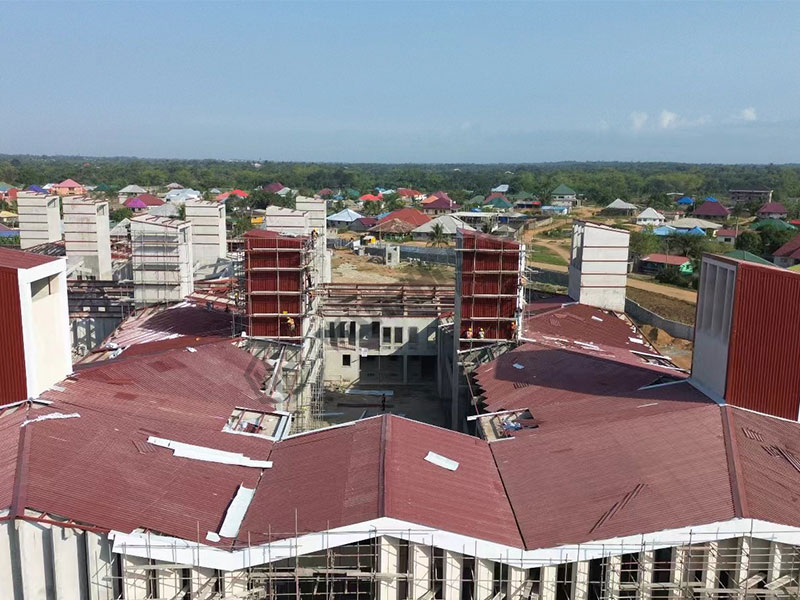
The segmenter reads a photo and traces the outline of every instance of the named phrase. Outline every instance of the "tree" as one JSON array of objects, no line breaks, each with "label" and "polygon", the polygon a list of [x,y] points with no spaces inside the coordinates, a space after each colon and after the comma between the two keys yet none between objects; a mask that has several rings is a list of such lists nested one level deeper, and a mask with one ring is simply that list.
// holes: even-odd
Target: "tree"
[{"label": "tree", "polygon": [[133,216],[133,211],[129,208],[123,207],[112,211],[110,215],[110,220],[116,223],[118,223],[126,218],[129,219]]},{"label": "tree", "polygon": [[762,242],[760,235],[756,232],[747,230],[748,231],[742,231],[737,237],[735,241],[735,248],[749,252],[753,254],[760,255],[763,249]]},{"label": "tree", "polygon": [[630,248],[631,254],[641,257],[657,252],[660,248],[661,242],[658,236],[649,231],[644,231],[640,232],[634,231],[630,235]]},{"label": "tree", "polygon": [[795,236],[798,233],[793,229],[782,229],[777,226],[765,225],[759,231],[762,244],[762,252],[766,255],[772,255],[779,248]]},{"label": "tree", "polygon": [[428,245],[435,247],[443,246],[447,246],[449,242],[447,237],[441,224],[437,222],[433,227],[429,237]]}]

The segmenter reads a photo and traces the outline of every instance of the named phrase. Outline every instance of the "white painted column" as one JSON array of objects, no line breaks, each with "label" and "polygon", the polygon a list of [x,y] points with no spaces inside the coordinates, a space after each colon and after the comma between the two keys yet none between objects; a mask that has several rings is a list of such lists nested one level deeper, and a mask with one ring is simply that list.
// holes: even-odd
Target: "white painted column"
[{"label": "white painted column", "polygon": [[248,579],[246,570],[240,570],[236,571],[228,571],[223,573],[223,596],[226,598],[245,598],[249,595],[248,588]]},{"label": "white painted column", "polygon": [[746,592],[746,588],[750,564],[751,548],[751,538],[743,536],[737,540],[737,546],[736,567],[734,573],[734,583],[743,593]]},{"label": "white painted column", "polygon": [[589,588],[589,571],[590,561],[577,561],[573,566],[572,590],[570,596],[572,600],[587,600]]},{"label": "white painted column", "polygon": [[[703,588],[707,590],[711,590],[718,587],[717,576],[717,565],[719,553],[719,546],[718,542],[707,542],[705,550],[703,580]],[[715,597],[713,592],[706,592],[704,597],[711,598]]]},{"label": "white painted column", "polygon": [[182,569],[170,568],[166,569],[157,569],[155,573],[157,577],[157,592],[159,600],[175,600],[183,597],[182,573]]},{"label": "white painted column", "polygon": [[684,585],[686,576],[687,552],[686,547],[675,547],[672,552],[671,571],[671,577],[670,582],[672,586],[670,593],[670,599],[675,600],[683,598],[681,587]]},{"label": "white painted column", "polygon": [[606,563],[606,591],[605,596],[606,600],[619,600],[620,592],[621,565],[622,559],[621,555],[607,556]]},{"label": "white painted column", "polygon": [[215,596],[215,585],[217,581],[217,571],[214,569],[199,567],[192,568],[191,577],[192,600],[208,600]]},{"label": "white painted column", "polygon": [[649,600],[652,596],[652,588],[654,569],[654,551],[644,551],[639,554],[640,569],[638,574],[639,592],[639,600]]},{"label": "white painted column", "polygon": [[114,596],[113,565],[113,555],[111,551],[111,545],[105,535],[87,531],[84,535],[86,547],[87,578],[89,589],[89,600],[112,600]]},{"label": "white painted column", "polygon": [[[508,593],[507,598],[510,600],[520,600],[523,596],[523,587],[527,579],[527,570],[523,568],[517,567],[509,566],[508,572],[509,574]],[[544,572],[544,566],[541,571]]]},{"label": "white painted column", "polygon": [[494,562],[490,560],[477,558],[475,560],[474,580],[475,600],[487,600],[493,595],[494,585]]},{"label": "white painted column", "polygon": [[463,571],[463,557],[460,553],[444,550],[444,573],[443,600],[461,600],[461,595]]},{"label": "white painted column", "polygon": [[14,590],[13,569],[11,553],[11,536],[13,533],[14,521],[7,521],[5,522],[0,522],[0,598],[15,598]]},{"label": "white painted column", "polygon": [[57,600],[82,600],[81,580],[80,575],[81,571],[85,570],[81,553],[81,545],[85,543],[81,532],[74,529],[53,526],[51,530],[51,538]]},{"label": "white painted column", "polygon": [[151,569],[142,567],[149,566],[150,562],[149,559],[138,557],[124,555],[121,557],[122,563],[123,587],[124,596],[125,600],[146,600],[148,597],[148,591]]},{"label": "white painted column", "polygon": [[400,540],[389,536],[381,536],[379,540],[379,572],[381,576],[378,583],[378,596],[379,600],[398,600],[398,587],[397,578],[393,576],[397,574],[399,566],[399,554]]},{"label": "white painted column", "polygon": [[540,600],[556,600],[557,590],[557,585],[558,565],[549,565],[547,566],[542,566],[540,570]]},{"label": "white painted column", "polygon": [[410,567],[412,578],[409,586],[411,598],[416,599],[422,596],[431,589],[432,548],[426,545],[415,543],[410,543]]},{"label": "white painted column", "polygon": [[769,564],[767,576],[767,582],[773,582],[781,577],[781,573],[783,558],[783,547],[781,543],[777,542],[771,542],[769,552]]},{"label": "white painted column", "polygon": [[46,564],[49,560],[49,550],[45,554],[45,534],[44,527],[38,524],[24,521],[16,520],[21,568],[23,593],[25,599],[49,598],[53,596],[53,589],[48,589],[49,569],[52,565]]}]

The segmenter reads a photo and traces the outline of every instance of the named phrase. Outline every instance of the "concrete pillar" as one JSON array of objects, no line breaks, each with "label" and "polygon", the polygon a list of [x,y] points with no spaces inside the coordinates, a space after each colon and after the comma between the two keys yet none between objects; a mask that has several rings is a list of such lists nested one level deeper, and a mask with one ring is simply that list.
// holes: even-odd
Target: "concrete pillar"
[{"label": "concrete pillar", "polygon": [[53,564],[49,536],[50,532],[41,524],[16,520],[22,578],[23,595],[25,599],[53,598],[55,593],[52,574]]},{"label": "concrete pillar", "polygon": [[737,560],[734,573],[734,582],[736,586],[740,587],[742,594],[746,593],[748,575],[750,566],[751,548],[751,539],[744,536],[738,539],[736,560]]},{"label": "concrete pillar", "polygon": [[773,582],[781,577],[781,573],[783,558],[783,547],[781,543],[777,542],[771,542],[769,549],[769,563],[767,575],[767,582]]},{"label": "concrete pillar", "polygon": [[215,597],[215,590],[217,579],[217,571],[214,569],[200,567],[192,568],[191,575],[191,580],[192,600],[209,600]]},{"label": "concrete pillar", "polygon": [[223,598],[245,598],[249,595],[248,586],[247,570],[240,570],[238,571],[230,571],[223,573]]},{"label": "concrete pillar", "polygon": [[378,583],[378,596],[379,600],[398,600],[398,587],[397,578],[391,575],[397,574],[399,566],[399,554],[400,540],[396,538],[385,536],[381,536],[379,542],[379,572],[381,576]]},{"label": "concrete pillar", "polygon": [[558,565],[549,565],[547,566],[542,566],[540,570],[540,600],[556,600],[557,590]]},{"label": "concrete pillar", "polygon": [[183,597],[183,592],[182,569],[169,568],[167,569],[157,569],[155,573],[157,577],[157,588],[158,598],[162,600],[177,600]]},{"label": "concrete pillar", "polygon": [[672,550],[671,573],[671,578],[670,582],[672,586],[670,593],[670,600],[677,600],[683,597],[681,587],[686,583],[687,551],[687,547],[676,547]]},{"label": "concrete pillar", "polygon": [[87,576],[90,600],[111,600],[115,597],[113,575],[113,557],[110,543],[105,535],[88,531],[84,533],[86,549]]},{"label": "concrete pillar", "polygon": [[606,591],[605,596],[606,600],[617,600],[620,596],[620,584],[622,559],[621,555],[614,555],[616,556],[611,556],[606,559],[606,575],[605,579],[606,587]]},{"label": "concrete pillar", "polygon": [[13,529],[14,525],[12,520],[4,522],[0,522],[0,598],[7,598],[12,599],[16,598],[14,586],[14,572],[12,560],[12,541],[11,536],[14,532]]},{"label": "concrete pillar", "polygon": [[652,588],[654,568],[654,551],[644,551],[639,554],[639,560],[640,566],[638,575],[639,593],[639,600],[649,600],[652,596]]},{"label": "concrete pillar", "polygon": [[123,591],[125,600],[146,600],[149,596],[149,585],[151,572],[149,559],[138,557],[123,555],[121,558],[122,563]]},{"label": "concrete pillar", "polygon": [[[510,600],[521,600],[523,597],[523,591],[527,578],[527,569],[509,566],[508,572],[509,574],[508,593],[507,598]],[[541,600],[552,600],[543,596]],[[542,572],[545,570],[542,567]]]},{"label": "concrete pillar", "polygon": [[[712,590],[718,587],[717,574],[717,565],[719,553],[719,546],[718,542],[709,542],[706,546],[705,552],[703,578],[703,588],[707,590]],[[705,597],[710,598],[714,598],[713,592],[707,591]]]},{"label": "concrete pillar", "polygon": [[577,561],[573,566],[572,588],[570,598],[573,600],[587,600],[589,587],[589,573],[590,561]]},{"label": "concrete pillar", "polygon": [[444,550],[444,573],[443,600],[461,600],[461,596],[463,572],[463,557],[460,553]]},{"label": "concrete pillar", "polygon": [[487,600],[492,597],[494,588],[494,562],[490,560],[477,558],[475,560],[474,580],[475,600]]},{"label": "concrete pillar", "polygon": [[414,543],[410,543],[410,557],[412,580],[409,585],[411,598],[416,599],[422,596],[431,589],[432,549],[430,546]]},{"label": "concrete pillar", "polygon": [[56,591],[58,600],[84,600],[85,554],[85,543],[81,532],[72,528],[55,527],[51,528],[51,538],[54,567]]}]

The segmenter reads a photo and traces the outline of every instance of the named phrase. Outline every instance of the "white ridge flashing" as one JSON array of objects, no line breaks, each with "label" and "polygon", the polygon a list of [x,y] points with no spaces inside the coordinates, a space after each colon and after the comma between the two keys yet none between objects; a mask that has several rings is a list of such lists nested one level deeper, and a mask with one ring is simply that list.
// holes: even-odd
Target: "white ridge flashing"
[{"label": "white ridge flashing", "polygon": [[455,552],[464,552],[466,547],[477,558],[491,560],[512,566],[530,568],[548,564],[582,561],[641,551],[643,547],[652,550],[690,543],[697,543],[734,538],[744,534],[762,539],[800,546],[800,528],[753,519],[739,518],[701,525],[553,547],[528,550],[440,530],[388,517],[381,518],[234,551],[230,551],[183,539],[137,532],[127,533],[111,531],[108,538],[113,539],[113,552],[118,554],[230,571],[252,567],[355,543],[385,535]]},{"label": "white ridge flashing", "polygon": [[424,460],[443,468],[452,471],[456,471],[459,466],[458,462],[450,459],[431,451],[429,451]]},{"label": "white ridge flashing", "polygon": [[174,456],[202,461],[239,466],[259,468],[272,468],[272,461],[252,459],[240,453],[229,452],[211,448],[179,442],[153,436],[149,436],[147,441],[151,444],[161,447],[173,450]]},{"label": "white ridge flashing", "polygon": [[67,414],[57,412],[39,416],[32,419],[25,420],[19,427],[24,427],[32,423],[49,420],[64,419],[77,418],[81,417],[79,413],[71,413]]},{"label": "white ridge flashing", "polygon": [[219,537],[232,538],[236,538],[242,523],[255,494],[256,490],[240,485],[235,496],[227,510],[222,524],[219,531]]}]

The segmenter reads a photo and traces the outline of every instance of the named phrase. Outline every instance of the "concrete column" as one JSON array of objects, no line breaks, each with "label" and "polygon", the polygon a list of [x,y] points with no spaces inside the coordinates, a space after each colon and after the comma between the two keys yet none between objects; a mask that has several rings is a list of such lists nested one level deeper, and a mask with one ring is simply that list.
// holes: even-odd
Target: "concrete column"
[{"label": "concrete column", "polygon": [[[521,600],[523,597],[523,591],[527,578],[527,570],[523,568],[509,566],[509,574],[508,593],[507,598],[510,600]],[[542,600],[554,600],[549,598],[542,596]],[[542,572],[545,570],[542,567]]]},{"label": "concrete column", "polygon": [[248,588],[248,579],[246,570],[241,570],[237,571],[229,571],[223,573],[223,598],[245,598],[249,595]]},{"label": "concrete column", "polygon": [[589,571],[590,561],[577,561],[573,566],[572,588],[570,596],[572,600],[587,600],[589,587]]},{"label": "concrete column", "polygon": [[141,567],[149,567],[150,563],[149,559],[125,555],[120,559],[122,560],[123,590],[125,600],[146,600],[148,596],[151,569]]},{"label": "concrete column", "polygon": [[477,558],[475,560],[474,580],[475,600],[487,600],[492,597],[494,588],[494,562],[490,560]]},{"label": "concrete column", "polygon": [[217,571],[214,569],[200,567],[192,568],[191,575],[191,580],[192,600],[209,600],[215,596],[215,585],[217,581]]},{"label": "concrete column", "polygon": [[639,600],[649,600],[652,596],[652,588],[654,568],[654,551],[642,551],[639,555],[640,566],[638,575],[639,593]]},{"label": "concrete column", "polygon": [[463,572],[463,557],[460,553],[444,550],[444,573],[443,600],[461,600],[461,596]]},{"label": "concrete column", "polygon": [[558,565],[549,565],[547,566],[542,566],[540,570],[540,600],[556,600],[556,596],[558,568]]},{"label": "concrete column", "polygon": [[414,543],[410,543],[410,556],[412,579],[410,583],[410,594],[411,598],[415,599],[419,598],[431,589],[432,550],[430,546]]},{"label": "concrete column", "polygon": [[771,542],[769,550],[769,563],[767,577],[767,582],[773,582],[781,577],[781,573],[783,558],[783,547],[781,543],[777,542]]},{"label": "concrete column", "polygon": [[686,578],[687,554],[687,547],[675,547],[672,552],[671,571],[671,578],[670,582],[673,586],[670,592],[670,600],[676,600],[683,597],[681,587],[685,584]]},{"label": "concrete column", "polygon": [[[717,575],[717,565],[719,553],[719,546],[718,542],[709,542],[706,546],[705,553],[703,579],[703,588],[707,590],[712,590],[718,586]],[[711,599],[714,595],[713,592],[707,591],[704,596]]]},{"label": "concrete column", "polygon": [[378,596],[379,600],[398,600],[398,589],[397,578],[393,576],[397,574],[399,566],[399,554],[400,540],[389,536],[381,536],[379,542],[379,572],[381,576],[378,583]]},{"label": "concrete column", "polygon": [[15,599],[14,580],[14,573],[12,561],[12,543],[11,536],[14,532],[13,529],[14,525],[12,521],[0,522],[0,598]]},{"label": "concrete column", "polygon": [[90,600],[111,600],[115,597],[113,575],[113,557],[110,544],[106,536],[88,531],[84,533],[86,553],[87,576]]},{"label": "concrete column", "polygon": [[736,565],[734,573],[734,584],[740,588],[743,597],[747,587],[747,582],[750,564],[751,548],[751,538],[743,536],[737,540],[738,542],[737,548]]},{"label": "concrete column", "polygon": [[620,589],[621,567],[622,559],[621,555],[614,555],[616,556],[611,556],[606,559],[606,575],[605,579],[606,587],[606,591],[605,596],[606,600],[618,600],[620,593]]},{"label": "concrete column", "polygon": [[54,567],[56,591],[58,600],[83,600],[83,577],[85,573],[85,543],[81,532],[72,528],[52,527],[51,532],[51,538]]},{"label": "concrete column", "polygon": [[166,569],[157,569],[155,573],[157,577],[157,588],[158,598],[164,600],[177,600],[183,597],[182,569],[170,568]]},{"label": "concrete column", "polygon": [[23,595],[25,599],[53,598],[55,592],[52,577],[52,557],[49,539],[49,532],[40,524],[16,520],[22,578]]}]

